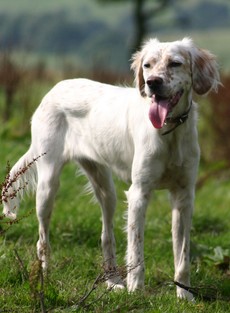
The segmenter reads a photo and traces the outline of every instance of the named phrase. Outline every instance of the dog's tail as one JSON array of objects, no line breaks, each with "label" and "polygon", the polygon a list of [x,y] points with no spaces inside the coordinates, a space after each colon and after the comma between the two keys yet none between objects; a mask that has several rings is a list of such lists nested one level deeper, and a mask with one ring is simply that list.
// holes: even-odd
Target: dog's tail
[{"label": "dog's tail", "polygon": [[40,156],[34,157],[32,146],[18,161],[13,167],[10,171],[8,175],[7,175],[3,184],[2,191],[1,199],[3,204],[3,214],[10,218],[15,219],[17,214],[17,210],[19,206],[20,200],[23,196],[25,192],[34,191],[36,187],[37,183],[37,171],[36,162]]}]

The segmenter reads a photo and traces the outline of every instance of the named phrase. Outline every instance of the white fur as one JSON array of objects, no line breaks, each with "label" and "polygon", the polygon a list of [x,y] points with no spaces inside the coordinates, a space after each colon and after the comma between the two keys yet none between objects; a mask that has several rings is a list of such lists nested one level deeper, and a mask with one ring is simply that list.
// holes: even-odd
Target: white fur
[{"label": "white fur", "polygon": [[[157,76],[163,79],[166,94],[172,94],[182,87],[185,92],[171,114],[176,117],[187,110],[192,100],[193,88],[199,95],[217,87],[219,80],[216,63],[213,57],[209,52],[196,48],[190,39],[168,43],[161,43],[154,38],[145,44],[142,50],[134,55],[132,67],[135,73],[137,88],[123,88],[83,79],[66,80],[59,83],[46,95],[32,118],[32,142],[29,150],[13,168],[10,174],[12,178],[17,171],[35,157],[45,153],[35,164],[37,172],[36,206],[39,225],[39,239],[37,245],[38,256],[43,262],[43,268],[47,267],[49,251],[49,223],[54,199],[59,183],[59,178],[63,165],[70,160],[76,161],[87,175],[102,209],[103,222],[101,239],[106,271],[116,273],[108,279],[108,286],[115,284],[118,288],[123,286],[123,282],[116,272],[115,245],[113,230],[113,215],[115,210],[116,198],[112,176],[112,172],[132,184],[127,194],[128,204],[128,214],[127,229],[128,237],[127,260],[127,289],[133,291],[144,286],[144,257],[143,252],[145,213],[152,190],[164,188],[169,189],[171,195],[172,211],[172,230],[175,272],[175,280],[186,285],[190,284],[189,265],[189,239],[197,169],[199,161],[199,150],[196,126],[196,104],[193,103],[187,121],[166,136],[162,136],[163,132],[173,126],[167,124],[161,129],[155,129],[148,118],[148,114],[152,93],[145,81],[150,77]],[[4,214],[14,214],[15,199],[4,202]],[[176,288],[178,297],[191,299],[192,295],[180,288]],[[169,61],[181,61],[182,66],[174,68],[169,67]],[[30,183],[31,167],[25,174]],[[147,69],[142,66],[147,61],[151,66]],[[10,193],[10,188],[4,192]]]}]

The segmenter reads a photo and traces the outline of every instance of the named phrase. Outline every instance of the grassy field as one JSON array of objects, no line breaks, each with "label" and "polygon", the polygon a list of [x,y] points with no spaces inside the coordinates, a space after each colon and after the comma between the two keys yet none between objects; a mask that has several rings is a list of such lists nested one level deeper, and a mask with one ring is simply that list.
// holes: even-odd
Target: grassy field
[{"label": "grassy field", "polygon": [[[99,274],[103,275],[102,260],[100,245],[100,232],[101,228],[100,211],[98,205],[91,202],[91,197],[84,194],[82,186],[86,183],[86,178],[75,175],[76,167],[71,164],[64,169],[61,180],[61,187],[57,197],[55,208],[51,225],[51,235],[52,255],[49,275],[43,281],[39,271],[39,265],[36,259],[35,247],[37,239],[37,226],[33,196],[22,203],[19,216],[25,215],[32,209],[31,213],[16,224],[11,225],[7,231],[0,237],[0,312],[156,312],[167,312],[171,313],[186,312],[205,312],[214,313],[229,312],[230,290],[230,275],[229,271],[230,235],[230,182],[217,180],[208,181],[197,193],[196,204],[192,232],[192,285],[200,294],[195,303],[188,303],[184,301],[178,301],[175,296],[175,287],[172,282],[173,278],[173,264],[170,229],[171,225],[171,214],[167,194],[163,192],[157,192],[151,201],[146,220],[145,245],[146,269],[145,290],[130,295],[125,291],[119,292],[107,291],[105,286],[100,280],[94,287],[94,283]],[[117,191],[119,199],[115,220],[115,232],[117,244],[118,265],[124,270],[124,258],[126,246],[126,236],[123,230],[125,225],[124,215],[125,209],[125,196],[123,191],[129,187],[117,180]],[[5,165],[8,159],[12,165],[23,152],[28,148],[29,139],[24,139],[20,141],[6,140],[1,140],[0,158],[1,162],[1,181],[3,180]],[[8,226],[2,220],[0,226],[5,230]],[[205,301],[206,296],[211,297],[210,301]]]}]

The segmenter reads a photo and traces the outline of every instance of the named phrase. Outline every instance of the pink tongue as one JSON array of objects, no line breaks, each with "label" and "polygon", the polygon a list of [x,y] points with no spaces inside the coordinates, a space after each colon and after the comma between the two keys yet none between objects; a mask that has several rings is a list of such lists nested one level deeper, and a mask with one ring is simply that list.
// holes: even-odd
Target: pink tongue
[{"label": "pink tongue", "polygon": [[169,104],[168,100],[161,100],[158,102],[156,101],[155,96],[156,95],[153,95],[152,100],[152,102],[150,106],[149,115],[150,120],[155,128],[159,128],[158,129],[163,127],[169,108]]}]

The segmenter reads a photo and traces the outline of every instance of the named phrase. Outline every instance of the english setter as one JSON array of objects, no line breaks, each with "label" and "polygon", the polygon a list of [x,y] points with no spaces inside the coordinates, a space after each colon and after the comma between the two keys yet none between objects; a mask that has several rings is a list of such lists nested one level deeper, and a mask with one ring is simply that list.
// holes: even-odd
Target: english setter
[{"label": "english setter", "polygon": [[[31,184],[36,175],[36,207],[39,224],[39,239],[37,245],[37,254],[43,265],[43,269],[47,267],[49,251],[49,224],[55,195],[59,185],[59,177],[64,164],[72,160],[76,162],[88,177],[102,210],[102,229],[101,240],[106,271],[116,274],[110,276],[107,282],[108,286],[114,285],[118,288],[124,287],[124,283],[116,271],[115,242],[113,230],[113,219],[116,203],[116,196],[112,176],[112,172],[131,184],[127,194],[128,205],[127,224],[128,245],[126,258],[127,266],[127,291],[134,291],[144,286],[144,258],[143,251],[145,214],[152,190],[159,189],[168,189],[171,195],[172,213],[172,231],[175,274],[174,280],[186,285],[190,284],[189,254],[191,221],[195,190],[195,184],[200,152],[198,144],[196,122],[197,118],[196,105],[192,100],[193,90],[200,96],[211,90],[216,90],[219,83],[219,75],[215,58],[210,52],[197,48],[189,38],[179,41],[161,43],[156,39],[151,39],[144,44],[142,49],[133,55],[132,68],[135,73],[136,88],[113,86],[85,79],[74,79],[61,81],[45,96],[32,118],[32,142],[30,148],[14,166],[10,172],[11,179],[17,178],[13,186],[6,187],[2,195],[5,215],[15,217],[15,209],[18,205],[18,197],[9,197],[13,192],[24,186],[25,180]],[[177,297],[191,299],[193,295],[177,286]],[[23,175],[17,175],[29,162],[44,153]]]}]

